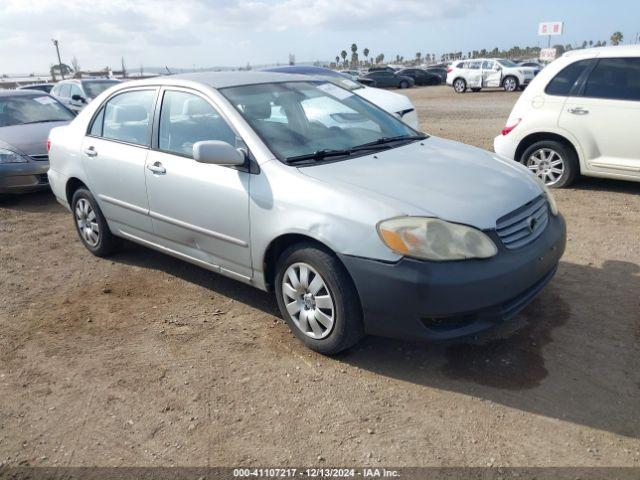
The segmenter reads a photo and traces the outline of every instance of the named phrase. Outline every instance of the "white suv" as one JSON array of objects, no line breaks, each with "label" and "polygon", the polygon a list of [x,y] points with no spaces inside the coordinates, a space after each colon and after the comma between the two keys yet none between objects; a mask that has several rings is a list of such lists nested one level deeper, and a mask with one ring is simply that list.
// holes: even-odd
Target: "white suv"
[{"label": "white suv", "polygon": [[531,67],[522,67],[507,59],[474,59],[456,62],[447,70],[447,84],[453,87],[457,93],[463,93],[469,88],[475,92],[479,91],[483,88],[494,87],[502,87],[505,91],[512,92],[519,88],[524,89],[533,79],[539,70]]},{"label": "white suv", "polygon": [[631,45],[571,51],[552,63],[539,74],[516,103],[501,133],[493,142],[496,153],[525,164],[549,186],[567,187],[579,174],[640,181],[640,136],[638,128],[640,124],[640,45]]}]

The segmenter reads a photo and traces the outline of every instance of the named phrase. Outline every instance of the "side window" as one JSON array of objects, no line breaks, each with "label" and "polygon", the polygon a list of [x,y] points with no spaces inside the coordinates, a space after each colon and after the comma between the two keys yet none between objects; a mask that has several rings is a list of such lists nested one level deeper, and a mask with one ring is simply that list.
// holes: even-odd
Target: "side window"
[{"label": "side window", "polygon": [[492,61],[484,61],[482,64],[482,68],[485,70],[492,70],[494,67],[494,62]]},{"label": "side window", "polygon": [[477,70],[481,68],[482,62],[480,61],[471,61],[473,62],[469,62],[469,66],[468,68],[473,70]]},{"label": "side window", "polygon": [[236,147],[236,135],[226,122],[208,102],[198,95],[179,91],[167,90],[164,95],[160,115],[159,142],[159,150],[174,153],[192,158],[193,154],[193,146],[197,141],[213,140],[224,141]]},{"label": "side window", "polygon": [[76,84],[70,84],[70,91],[69,96],[70,98],[74,96],[74,95],[78,95],[83,96],[82,91],[78,85]]},{"label": "side window", "polygon": [[604,58],[599,60],[597,64],[589,76],[584,91],[583,96],[588,97],[623,100],[640,101],[640,58]]},{"label": "side window", "polygon": [[70,91],[71,87],[70,84],[67,83],[60,86],[59,95],[60,97],[65,98],[69,98],[70,96]]},{"label": "side window", "polygon": [[103,135],[103,131],[104,113],[105,109],[103,106],[95,117],[91,126],[89,133],[89,135],[94,136],[100,137]]},{"label": "side window", "polygon": [[570,94],[571,90],[578,79],[589,66],[592,60],[582,60],[569,65],[562,70],[550,81],[545,89],[545,93],[549,95],[566,96]]},{"label": "side window", "polygon": [[110,99],[104,107],[104,116],[103,137],[144,146],[149,146],[153,107],[156,94],[155,90],[139,90],[122,93]]}]

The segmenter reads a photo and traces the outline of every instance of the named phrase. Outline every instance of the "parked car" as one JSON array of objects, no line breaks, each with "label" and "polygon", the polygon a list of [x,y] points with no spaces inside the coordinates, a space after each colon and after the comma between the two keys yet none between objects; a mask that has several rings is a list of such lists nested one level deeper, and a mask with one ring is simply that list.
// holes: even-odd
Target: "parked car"
[{"label": "parked car", "polygon": [[541,71],[516,103],[501,133],[494,141],[495,152],[524,164],[550,187],[567,187],[580,174],[591,176],[640,181],[640,136],[637,129],[640,124],[640,45],[631,45],[570,51]]},{"label": "parked car", "polygon": [[377,72],[384,71],[395,73],[396,69],[392,67],[388,66],[376,66],[368,68],[367,73]]},{"label": "parked car", "polygon": [[50,128],[68,123],[75,115],[47,93],[28,90],[0,90],[0,194],[23,193],[48,188],[47,172],[49,167],[46,145]]},{"label": "parked car", "polygon": [[375,81],[376,87],[383,88],[393,87],[396,88],[409,88],[414,86],[415,82],[413,78],[407,76],[401,75],[387,71],[374,71],[365,75],[364,77]]},{"label": "parked car", "polygon": [[515,92],[518,88],[523,89],[535,78],[534,68],[522,67],[507,59],[474,59],[454,62],[448,70],[447,79],[447,84],[453,87],[457,93],[463,93],[469,88],[475,92],[479,91],[483,88],[496,87],[501,87],[508,92]]},{"label": "parked car", "polygon": [[37,90],[42,91],[49,94],[55,84],[51,83],[34,83],[36,84],[25,85],[18,87],[17,90]]},{"label": "parked car", "polygon": [[439,85],[441,82],[440,77],[434,73],[429,72],[419,68],[408,68],[399,71],[396,75],[402,76],[409,77],[413,79],[415,85],[426,86]]},{"label": "parked car", "polygon": [[445,82],[446,84],[447,72],[447,68],[445,67],[434,67],[430,66],[425,69],[428,73],[432,73],[436,75],[440,78],[440,83],[444,84]]},{"label": "parked car", "polygon": [[357,83],[345,77],[339,73],[325,68],[309,66],[282,66],[265,69],[264,71],[293,74],[297,74],[314,76],[325,79],[362,97],[390,113],[395,115],[414,129],[418,129],[419,123],[416,110],[410,99],[406,96],[401,94],[373,87],[362,82],[367,82],[376,83],[371,79],[359,79]]},{"label": "parked car", "polygon": [[523,62],[519,64],[519,66],[533,68],[536,74],[544,68],[540,63],[536,62]]},{"label": "parked car", "polygon": [[[85,247],[96,256],[106,256],[116,248],[116,237],[122,237],[276,294],[280,311],[296,336],[312,349],[330,355],[354,345],[365,333],[423,340],[451,338],[475,333],[512,317],[529,303],[553,276],[565,246],[565,226],[551,195],[526,168],[485,151],[420,133],[353,92],[322,79],[264,72],[187,73],[126,83],[100,95],[70,125],[52,130],[50,137],[50,181],[57,199],[72,212],[73,223]],[[343,114],[345,109],[369,123],[368,128],[346,122],[339,127],[325,125],[317,118]]]},{"label": "parked car", "polygon": [[51,94],[68,108],[76,113],[82,110],[91,100],[110,87],[121,82],[114,79],[86,79],[82,80],[76,79],[71,79],[58,82],[51,91]]},{"label": "parked car", "polygon": [[360,76],[360,72],[357,70],[342,70],[338,72],[340,73],[354,81],[358,81],[358,79]]}]

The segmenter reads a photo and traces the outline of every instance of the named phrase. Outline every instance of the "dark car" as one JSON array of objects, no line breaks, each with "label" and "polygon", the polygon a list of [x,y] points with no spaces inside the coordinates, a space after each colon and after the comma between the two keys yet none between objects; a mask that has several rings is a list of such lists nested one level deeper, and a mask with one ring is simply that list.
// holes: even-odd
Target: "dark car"
[{"label": "dark car", "polygon": [[408,76],[404,76],[388,71],[373,71],[375,72],[370,72],[364,77],[375,81],[375,87],[384,88],[390,87],[403,88],[409,88],[415,85],[414,79]]},{"label": "dark car", "polygon": [[395,73],[396,71],[397,70],[389,66],[383,66],[381,67],[372,67],[368,69],[368,73],[384,71]]},{"label": "dark car", "polygon": [[442,83],[440,77],[437,75],[419,68],[409,68],[401,70],[396,73],[401,76],[406,76],[414,79],[415,85],[426,86],[438,85]]},{"label": "dark car", "polygon": [[29,90],[0,90],[0,194],[23,193],[48,188],[47,172],[49,168],[47,148],[47,141],[50,130],[54,127],[65,125],[75,117],[72,112],[47,93]]},{"label": "dark car", "polygon": [[48,93],[50,93],[55,84],[52,83],[40,83],[36,84],[24,85],[17,88],[19,90],[35,90],[42,91]]},{"label": "dark car", "polygon": [[447,73],[447,69],[446,67],[436,66],[430,66],[432,67],[427,67],[425,70],[430,73],[437,75],[440,79],[441,83],[445,83],[446,81]]}]

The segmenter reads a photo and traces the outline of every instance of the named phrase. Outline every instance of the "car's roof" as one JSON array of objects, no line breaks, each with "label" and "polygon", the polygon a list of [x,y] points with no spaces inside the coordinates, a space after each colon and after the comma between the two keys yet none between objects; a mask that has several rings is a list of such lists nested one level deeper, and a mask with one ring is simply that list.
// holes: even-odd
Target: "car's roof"
[{"label": "car's roof", "polygon": [[159,77],[136,81],[135,83],[139,85],[156,85],[160,84],[169,85],[178,85],[186,81],[203,84],[218,89],[227,87],[249,85],[265,83],[272,83],[292,81],[301,81],[300,75],[268,72],[261,71],[255,72],[244,72],[203,72],[173,75],[169,76]]},{"label": "car's roof", "polygon": [[24,89],[16,90],[0,89],[0,97],[28,96],[37,96],[39,97],[44,96],[48,96],[49,94],[43,91],[37,90],[32,90]]},{"label": "car's roof", "polygon": [[587,49],[579,49],[568,51],[562,56],[569,57],[575,55],[587,55],[591,54],[594,56],[610,55],[619,56],[640,56],[640,45],[609,46],[591,48]]}]

